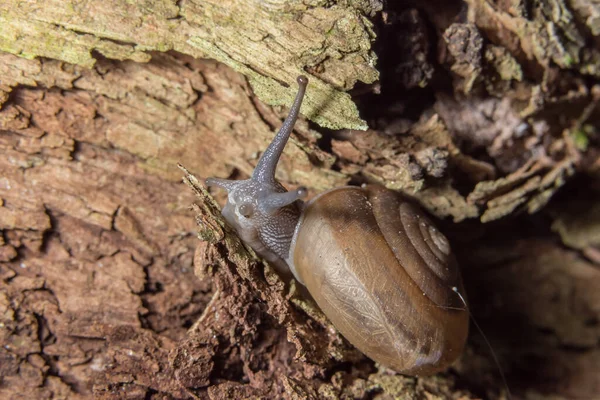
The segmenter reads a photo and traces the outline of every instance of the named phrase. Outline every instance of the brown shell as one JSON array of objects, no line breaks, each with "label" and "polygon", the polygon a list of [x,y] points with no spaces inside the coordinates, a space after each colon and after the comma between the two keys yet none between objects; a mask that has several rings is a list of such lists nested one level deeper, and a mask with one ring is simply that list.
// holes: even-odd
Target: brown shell
[{"label": "brown shell", "polygon": [[416,375],[431,374],[446,368],[461,354],[468,334],[468,311],[453,288],[464,294],[459,271],[446,239],[421,210],[399,194],[379,186],[370,186],[366,188],[344,187],[324,193],[307,205],[296,240],[294,262],[297,273],[319,306],[343,336],[368,357],[401,373]]}]

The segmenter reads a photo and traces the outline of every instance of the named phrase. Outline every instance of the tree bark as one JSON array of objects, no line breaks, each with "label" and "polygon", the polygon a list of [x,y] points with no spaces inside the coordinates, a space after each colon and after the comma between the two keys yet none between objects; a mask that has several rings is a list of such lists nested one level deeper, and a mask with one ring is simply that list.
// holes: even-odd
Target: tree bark
[{"label": "tree bark", "polygon": [[[497,370],[503,370],[514,397],[532,399],[548,396],[590,398],[600,392],[600,295],[600,134],[600,5],[586,0],[459,1],[389,2],[355,0],[326,2],[169,0],[82,2],[0,1],[0,398],[378,398],[506,398],[507,388]],[[208,193],[200,180],[209,176],[239,178],[250,175],[259,155],[280,125],[295,92],[295,77],[302,73],[310,78],[305,107],[277,171],[285,187],[307,186],[312,194],[349,183],[377,182],[415,197],[428,211],[437,216],[459,259],[472,314],[487,339],[474,326],[464,356],[446,372],[427,378],[404,377],[375,364],[349,345],[294,282],[288,286],[233,235],[220,216],[223,193]],[[486,345],[488,338],[499,365]]]}]

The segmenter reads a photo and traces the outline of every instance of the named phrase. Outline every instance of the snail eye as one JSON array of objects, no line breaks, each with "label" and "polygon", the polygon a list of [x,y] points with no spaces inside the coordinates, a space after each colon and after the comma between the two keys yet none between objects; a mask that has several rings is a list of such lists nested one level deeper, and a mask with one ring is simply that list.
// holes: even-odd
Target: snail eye
[{"label": "snail eye", "polygon": [[239,213],[246,218],[251,218],[254,213],[254,207],[253,205],[248,203],[243,203],[245,204],[240,205],[238,209]]}]

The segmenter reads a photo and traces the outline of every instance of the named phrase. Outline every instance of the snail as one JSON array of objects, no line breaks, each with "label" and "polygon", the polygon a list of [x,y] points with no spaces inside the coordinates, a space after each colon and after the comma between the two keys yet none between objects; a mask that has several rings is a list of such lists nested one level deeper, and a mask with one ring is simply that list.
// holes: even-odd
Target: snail
[{"label": "snail", "polygon": [[297,78],[299,89],[290,111],[281,128],[260,159],[250,179],[238,180],[207,178],[206,185],[225,189],[228,193],[228,201],[221,213],[244,242],[275,267],[283,278],[293,277],[305,287],[324,313],[343,336],[369,358],[400,373],[411,375],[428,375],[447,368],[462,352],[468,332],[468,311],[462,295],[463,289],[459,270],[447,239],[420,208],[403,195],[378,185],[346,186],[325,191],[306,203],[301,200],[308,194],[304,187],[288,192],[275,178],[276,167],[296,121],[308,82],[305,76]]}]

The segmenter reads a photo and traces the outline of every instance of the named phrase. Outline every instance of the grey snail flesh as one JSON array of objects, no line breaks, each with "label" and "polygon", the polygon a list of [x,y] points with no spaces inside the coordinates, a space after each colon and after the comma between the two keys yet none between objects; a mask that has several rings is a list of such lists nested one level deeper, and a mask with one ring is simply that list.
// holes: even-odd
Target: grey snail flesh
[{"label": "grey snail flesh", "polygon": [[[446,368],[462,353],[468,333],[468,311],[451,287],[463,290],[455,262],[450,261],[444,278],[432,278],[433,273],[412,243],[407,230],[433,227],[429,219],[417,208],[397,193],[378,186],[368,185],[366,189],[348,187],[331,190],[320,195],[306,206],[295,239],[293,261],[298,277],[306,286],[318,305],[344,337],[368,357],[398,372],[411,375],[429,375]],[[391,244],[381,232],[381,221],[387,221],[389,226],[395,227],[396,242]],[[413,213],[407,226],[400,222],[407,208]],[[453,260],[452,255],[447,251],[443,258]],[[410,226],[415,221],[420,227]],[[400,258],[394,253],[404,253]]]}]

